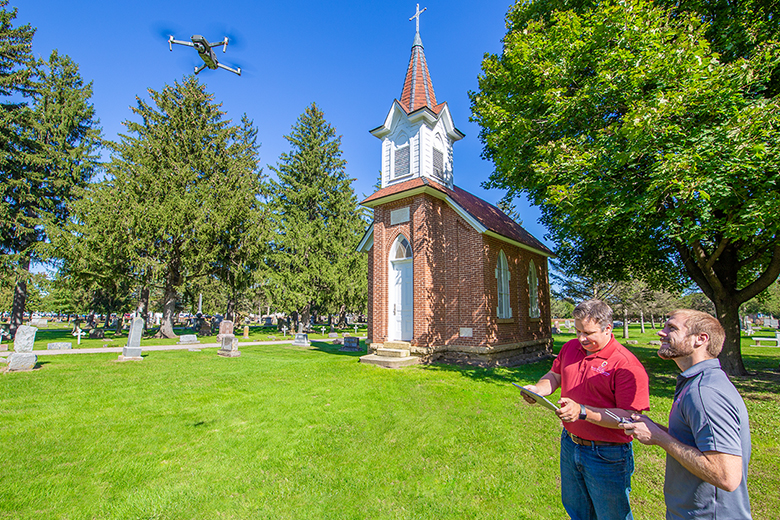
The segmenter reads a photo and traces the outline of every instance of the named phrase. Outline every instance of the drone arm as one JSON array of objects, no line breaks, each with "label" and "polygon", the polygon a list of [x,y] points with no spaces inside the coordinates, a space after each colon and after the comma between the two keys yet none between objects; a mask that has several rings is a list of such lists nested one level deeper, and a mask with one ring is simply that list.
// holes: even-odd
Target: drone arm
[{"label": "drone arm", "polygon": [[169,50],[173,51],[172,50],[172,44],[184,45],[187,46],[194,47],[193,43],[186,41],[177,40],[172,36],[170,36],[168,40],[169,46]]},{"label": "drone arm", "polygon": [[217,66],[222,69],[227,70],[236,74],[241,77],[241,69],[242,68],[238,67],[235,69],[232,68],[227,66],[217,62]]},{"label": "drone arm", "polygon": [[205,64],[199,67],[195,67],[195,75],[196,75],[204,69],[207,65],[204,63]]},{"label": "drone arm", "polygon": [[208,44],[210,48],[216,47],[221,45],[222,47],[223,45],[223,53],[226,52],[226,48],[229,42],[228,38],[226,37],[222,40],[217,42],[211,43]]}]

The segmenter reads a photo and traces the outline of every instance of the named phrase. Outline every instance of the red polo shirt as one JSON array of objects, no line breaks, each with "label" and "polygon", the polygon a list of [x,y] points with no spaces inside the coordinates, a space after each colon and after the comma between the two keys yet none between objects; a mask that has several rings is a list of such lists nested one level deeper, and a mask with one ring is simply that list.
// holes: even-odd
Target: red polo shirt
[{"label": "red polo shirt", "polygon": [[[552,372],[561,376],[561,396],[569,398],[580,404],[601,408],[618,408],[629,411],[649,411],[649,385],[648,376],[643,366],[633,354],[615,340],[614,334],[608,344],[601,350],[591,354],[585,350],[577,339],[568,341],[562,348],[552,367]],[[571,423],[564,423],[564,427],[573,434],[584,439],[612,442],[630,442],[632,437],[624,434],[622,429],[607,428],[585,421],[578,420]]]}]

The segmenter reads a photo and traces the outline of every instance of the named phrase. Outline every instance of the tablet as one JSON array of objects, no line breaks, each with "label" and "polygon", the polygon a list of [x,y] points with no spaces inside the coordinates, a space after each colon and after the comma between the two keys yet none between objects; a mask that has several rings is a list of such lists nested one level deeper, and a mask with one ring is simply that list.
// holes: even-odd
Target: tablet
[{"label": "tablet", "polygon": [[537,403],[541,405],[554,411],[558,409],[559,407],[544,397],[517,384],[513,382],[512,384],[520,390],[523,395],[530,397]]}]

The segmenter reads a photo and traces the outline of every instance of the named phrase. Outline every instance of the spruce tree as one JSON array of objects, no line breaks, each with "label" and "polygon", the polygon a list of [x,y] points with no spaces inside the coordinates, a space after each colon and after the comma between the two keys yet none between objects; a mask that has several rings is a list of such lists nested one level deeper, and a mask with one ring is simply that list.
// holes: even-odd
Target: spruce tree
[{"label": "spruce tree", "polygon": [[[227,271],[229,256],[243,254],[256,244],[238,243],[230,239],[232,233],[260,225],[253,210],[261,190],[261,177],[257,167],[257,148],[250,122],[245,117],[240,125],[231,124],[214,98],[193,75],[159,91],[149,90],[152,104],[139,98],[133,111],[141,121],[125,121],[128,131],[113,147],[114,152],[108,168],[109,177],[92,198],[93,207],[80,212],[82,233],[98,232],[116,244],[124,257],[129,273],[142,288],[159,288],[162,292],[163,319],[159,336],[174,337],[173,320],[179,296],[188,282]],[[115,249],[105,248],[99,251],[112,266]],[[106,216],[93,208],[95,204],[107,204],[102,210],[113,217],[106,223]],[[104,229],[95,229],[95,221],[103,223]]]},{"label": "spruce tree", "polygon": [[275,234],[271,242],[269,286],[277,307],[287,312],[296,311],[306,327],[312,311],[333,312],[343,306],[358,308],[365,303],[366,279],[365,257],[355,251],[365,227],[351,183],[345,172],[346,161],[342,159],[341,141],[316,104],[311,104],[299,118],[291,133],[285,137],[292,147],[290,153],[283,153],[277,166],[272,168],[279,179],[270,181],[269,200],[269,220]]},{"label": "spruce tree", "polygon": [[34,30],[28,25],[13,29],[11,23],[16,15],[16,9],[10,12],[5,9],[7,2],[0,0],[0,94],[4,98],[0,106],[0,174],[2,178],[0,185],[0,245],[3,255],[3,267],[12,273],[15,283],[11,320],[11,333],[22,323],[27,299],[27,287],[32,263],[46,260],[44,250],[49,235],[68,219],[68,202],[75,197],[76,191],[88,183],[96,167],[95,153],[101,141],[93,106],[89,102],[92,93],[91,84],[84,84],[76,65],[68,56],[61,56],[55,51],[47,62],[37,63],[31,55],[31,46]]}]

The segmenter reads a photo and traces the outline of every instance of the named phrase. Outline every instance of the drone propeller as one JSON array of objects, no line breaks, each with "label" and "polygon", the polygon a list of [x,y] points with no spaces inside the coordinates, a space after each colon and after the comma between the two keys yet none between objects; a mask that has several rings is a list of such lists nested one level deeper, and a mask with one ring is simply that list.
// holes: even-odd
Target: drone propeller
[{"label": "drone propeller", "polygon": [[226,51],[226,48],[228,44],[228,38],[227,35],[224,39],[223,49],[223,53],[227,52]]}]

